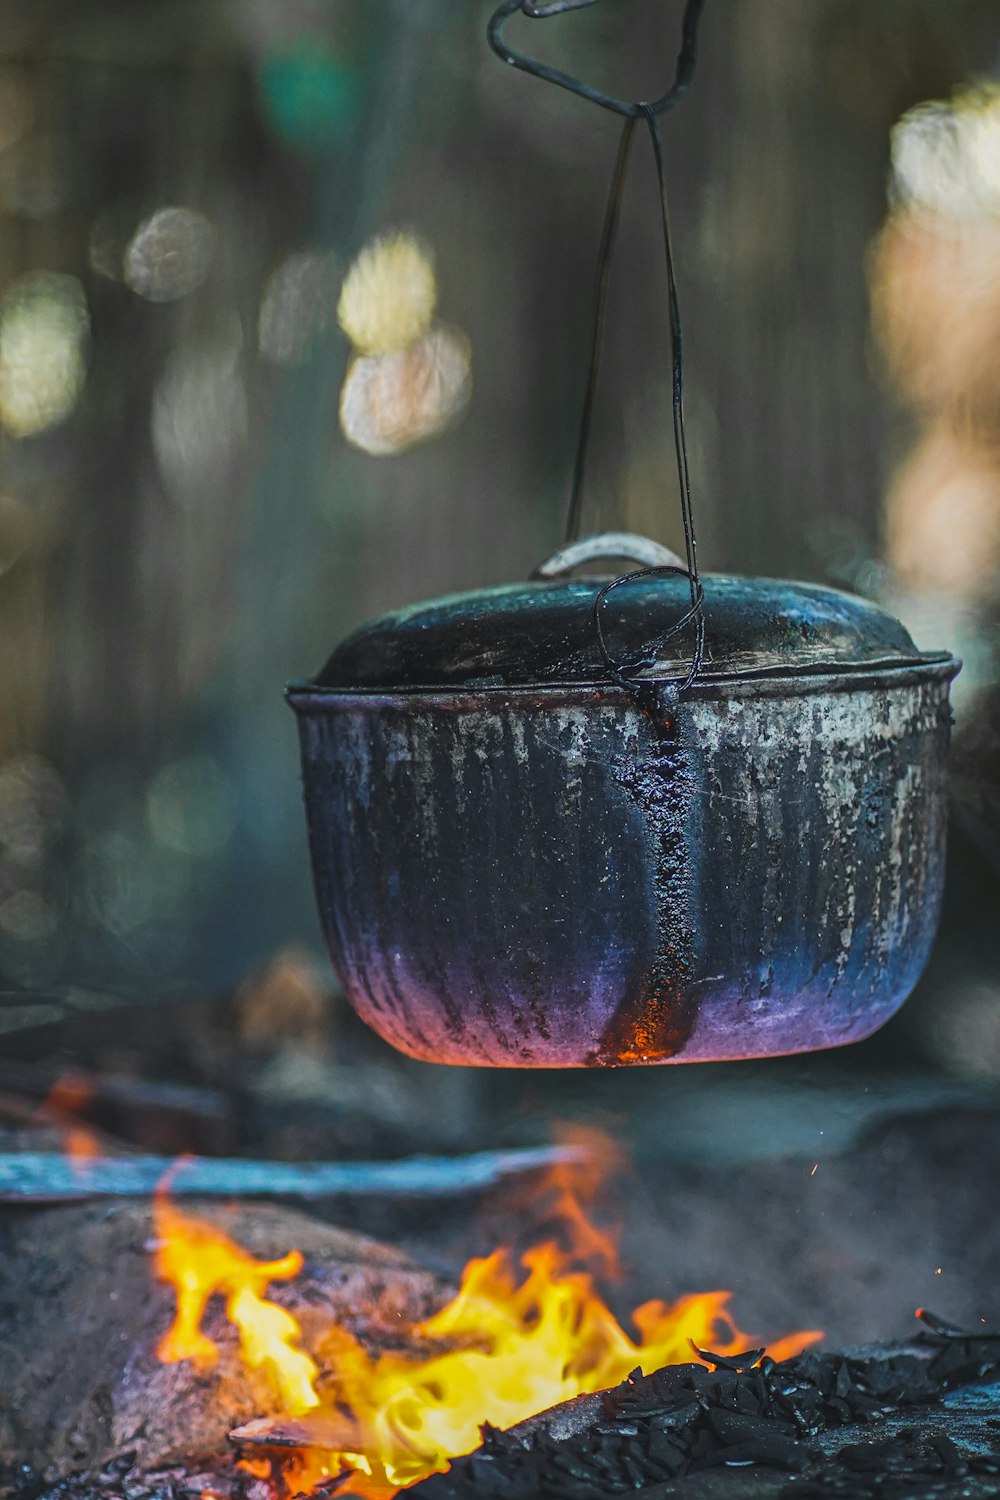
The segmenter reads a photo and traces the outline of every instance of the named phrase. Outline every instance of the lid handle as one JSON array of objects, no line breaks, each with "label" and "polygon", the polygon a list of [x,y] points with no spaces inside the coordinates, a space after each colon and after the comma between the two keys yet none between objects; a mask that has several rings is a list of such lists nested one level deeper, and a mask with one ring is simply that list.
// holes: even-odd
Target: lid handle
[{"label": "lid handle", "polygon": [[634,533],[622,532],[605,532],[570,543],[540,564],[531,574],[532,580],[543,580],[564,577],[581,564],[598,559],[629,559],[649,568],[677,568],[687,574],[685,562],[673,551],[660,543]]}]

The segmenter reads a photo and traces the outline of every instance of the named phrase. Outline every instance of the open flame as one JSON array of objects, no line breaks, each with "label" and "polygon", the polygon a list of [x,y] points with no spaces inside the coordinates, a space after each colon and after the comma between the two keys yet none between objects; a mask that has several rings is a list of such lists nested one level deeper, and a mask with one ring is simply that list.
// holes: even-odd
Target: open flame
[{"label": "open flame", "polygon": [[190,1360],[202,1369],[218,1362],[218,1346],[201,1331],[201,1322],[210,1299],[219,1293],[225,1297],[226,1314],[239,1333],[241,1356],[249,1369],[262,1370],[271,1380],[286,1411],[297,1415],[319,1405],[314,1383],[319,1371],[309,1355],[299,1347],[300,1329],[293,1315],[265,1298],[263,1292],[272,1281],[293,1279],[302,1268],[302,1255],[295,1249],[276,1262],[258,1261],[212,1225],[179,1213],[162,1190],[153,1204],[157,1241],[154,1264],[157,1276],[174,1287],[177,1300],[176,1320],[157,1346],[157,1356],[164,1364]]},{"label": "open flame", "polygon": [[[293,1493],[344,1476],[342,1493],[380,1500],[447,1466],[450,1459],[479,1447],[484,1422],[505,1429],[566,1399],[615,1386],[637,1367],[648,1373],[665,1365],[692,1360],[691,1343],[731,1356],[757,1342],[738,1328],[728,1309],[730,1293],[720,1291],[644,1303],[632,1313],[633,1335],[621,1326],[597,1290],[591,1270],[580,1265],[581,1252],[607,1272],[616,1257],[613,1240],[594,1226],[567,1185],[564,1172],[556,1183],[562,1231],[518,1255],[506,1247],[466,1264],[457,1295],[433,1317],[408,1329],[409,1347],[372,1355],[347,1328],[331,1324],[316,1340],[311,1354],[302,1349],[297,1319],[263,1297],[269,1281],[292,1279],[302,1264],[296,1251],[275,1262],[259,1262],[214,1227],[180,1212],[162,1193],[156,1203],[156,1274],[175,1288],[178,1315],[157,1349],[161,1360],[195,1359],[204,1366],[218,1358],[217,1348],[200,1327],[209,1299],[222,1294],[228,1316],[239,1331],[241,1355],[249,1367],[268,1373],[290,1434],[302,1445],[268,1461],[253,1459],[245,1465],[255,1476],[272,1478]],[[811,1330],[775,1340],[768,1351],[777,1360],[790,1357],[822,1336]]]},{"label": "open flame", "polygon": [[83,1074],[67,1071],[60,1075],[39,1107],[36,1116],[39,1121],[55,1125],[61,1129],[63,1150],[68,1159],[75,1164],[83,1163],[101,1156],[101,1141],[96,1133],[74,1117],[90,1102],[93,1095],[93,1082]]}]

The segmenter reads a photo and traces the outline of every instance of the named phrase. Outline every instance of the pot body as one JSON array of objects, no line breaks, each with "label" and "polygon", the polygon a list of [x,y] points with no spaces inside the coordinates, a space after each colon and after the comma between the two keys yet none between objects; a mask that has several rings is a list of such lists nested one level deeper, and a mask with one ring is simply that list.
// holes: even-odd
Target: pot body
[{"label": "pot body", "polygon": [[826,1048],[861,1039],[881,1026],[905,1000],[924,967],[937,925],[944,873],[950,662],[877,671],[695,685],[666,726],[657,727],[625,692],[613,687],[490,688],[389,693],[298,688],[289,694],[300,726],[309,835],[321,919],[331,956],[349,999],[364,1020],[396,1048],[431,1062],[527,1067],[604,1066],[743,1058]]}]

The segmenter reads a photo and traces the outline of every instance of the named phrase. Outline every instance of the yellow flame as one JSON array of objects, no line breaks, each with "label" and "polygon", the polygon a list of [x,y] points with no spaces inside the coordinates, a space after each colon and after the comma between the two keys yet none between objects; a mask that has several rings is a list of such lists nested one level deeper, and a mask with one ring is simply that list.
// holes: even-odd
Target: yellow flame
[{"label": "yellow flame", "polygon": [[[338,1405],[351,1411],[358,1433],[349,1446],[365,1455],[368,1464],[351,1483],[350,1492],[372,1497],[384,1494],[387,1486],[405,1486],[446,1467],[449,1459],[478,1447],[484,1421],[504,1429],[560,1402],[618,1384],[638,1367],[647,1372],[692,1358],[690,1341],[724,1355],[740,1352],[753,1342],[739,1330],[728,1311],[729,1292],[685,1296],[672,1304],[651,1300],[632,1314],[638,1338],[627,1334],[597,1292],[588,1272],[566,1269],[564,1253],[552,1242],[525,1252],[519,1263],[504,1249],[467,1264],[458,1295],[436,1315],[412,1329],[413,1349],[370,1357],[351,1335],[338,1328],[317,1349]],[[301,1460],[294,1472],[298,1484],[358,1466],[347,1449]],[[822,1335],[811,1331],[778,1341],[770,1348],[773,1358],[788,1358]],[[421,1352],[419,1345],[448,1344],[441,1352]]]},{"label": "yellow flame", "polygon": [[[568,1252],[552,1238],[517,1257],[506,1248],[467,1263],[457,1295],[432,1317],[408,1329],[408,1348],[372,1355],[348,1329],[332,1323],[315,1341],[315,1361],[298,1346],[299,1328],[293,1316],[261,1298],[268,1280],[294,1276],[302,1260],[295,1253],[277,1262],[257,1262],[213,1227],[181,1215],[162,1197],[157,1205],[157,1273],[177,1289],[177,1319],[158,1349],[161,1359],[215,1360],[218,1351],[199,1326],[210,1296],[224,1293],[227,1313],[239,1329],[242,1353],[249,1366],[269,1370],[289,1418],[306,1413],[302,1431],[315,1424],[312,1444],[274,1459],[285,1487],[300,1491],[350,1472],[344,1493],[380,1500],[447,1466],[450,1459],[478,1447],[484,1422],[504,1429],[569,1398],[615,1386],[638,1367],[647,1372],[692,1358],[691,1343],[728,1356],[757,1342],[738,1329],[728,1309],[730,1293],[714,1292],[643,1304],[633,1312],[634,1336],[623,1328],[598,1293],[592,1275],[578,1265],[581,1250],[608,1269],[616,1258],[612,1241],[592,1224],[561,1177],[552,1182],[562,1225],[575,1243]],[[811,1330],[769,1344],[773,1359],[789,1358],[822,1336]],[[258,1457],[245,1465],[258,1478],[267,1470]],[[317,1370],[324,1370],[322,1403],[316,1391]]]},{"label": "yellow flame", "polygon": [[189,1360],[205,1369],[218,1360],[218,1346],[201,1331],[201,1322],[210,1299],[219,1293],[225,1297],[226,1315],[239,1332],[241,1355],[249,1368],[262,1370],[271,1381],[285,1411],[298,1415],[320,1404],[314,1383],[319,1371],[309,1355],[297,1345],[300,1329],[294,1317],[262,1295],[271,1281],[293,1279],[302,1267],[302,1256],[296,1249],[277,1261],[258,1261],[212,1225],[180,1213],[161,1191],[153,1205],[157,1244],[154,1267],[159,1278],[173,1285],[177,1301],[176,1320],[157,1346],[157,1357],[166,1364]]}]

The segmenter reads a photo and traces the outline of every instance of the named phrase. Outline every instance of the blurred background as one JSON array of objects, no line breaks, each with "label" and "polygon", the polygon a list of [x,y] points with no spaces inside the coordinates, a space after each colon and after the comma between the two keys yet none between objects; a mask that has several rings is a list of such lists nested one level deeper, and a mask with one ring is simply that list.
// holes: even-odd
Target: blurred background
[{"label": "blurred background", "polygon": [[[269,1026],[299,1038],[299,1072],[272,1061],[269,1088],[308,1094],[301,1061],[329,1031],[330,984],[316,924],[301,810],[295,727],[281,688],[314,669],[359,621],[409,601],[521,577],[559,544],[584,381],[595,258],[618,130],[612,117],[498,63],[484,43],[491,0],[145,0],[7,0],[0,15],[0,1045],[10,1057],[53,1058],[101,1032],[113,1064],[118,1005],[156,1005],[147,1034],[171,1008],[235,995],[244,1041],[265,1051]],[[907,620],[921,646],[951,648],[967,662],[958,686],[951,874],[943,938],[919,995],[880,1039],[820,1066],[987,1085],[1000,1076],[1000,954],[996,940],[1000,820],[1000,15],[993,0],[719,0],[706,6],[696,87],[666,125],[668,175],[688,354],[688,422],[703,566],[824,581],[879,599]],[[643,140],[635,153],[618,256],[584,521],[680,542],[669,413],[667,326],[652,165]],[[680,7],[657,0],[608,0],[553,23],[511,22],[511,41],[631,96],[660,93],[673,70]],[[451,1081],[453,1121],[467,1119],[473,1084]],[[713,1073],[654,1085],[698,1092]],[[787,1064],[785,1080],[815,1079],[807,1060]]]}]

